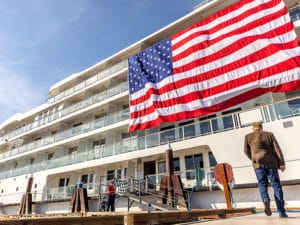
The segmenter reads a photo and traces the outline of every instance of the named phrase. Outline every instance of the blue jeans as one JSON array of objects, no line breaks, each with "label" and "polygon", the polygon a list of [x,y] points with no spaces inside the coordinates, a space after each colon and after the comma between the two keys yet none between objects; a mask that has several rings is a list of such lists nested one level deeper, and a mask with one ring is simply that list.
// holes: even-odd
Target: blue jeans
[{"label": "blue jeans", "polygon": [[258,187],[260,192],[261,198],[263,202],[267,201],[271,201],[268,192],[268,180],[270,180],[271,185],[273,188],[274,192],[274,196],[278,212],[281,214],[286,212],[285,211],[284,204],[283,193],[282,189],[278,172],[278,169],[274,169],[268,166],[264,165],[259,165],[261,166],[257,169],[255,171],[258,182]]}]

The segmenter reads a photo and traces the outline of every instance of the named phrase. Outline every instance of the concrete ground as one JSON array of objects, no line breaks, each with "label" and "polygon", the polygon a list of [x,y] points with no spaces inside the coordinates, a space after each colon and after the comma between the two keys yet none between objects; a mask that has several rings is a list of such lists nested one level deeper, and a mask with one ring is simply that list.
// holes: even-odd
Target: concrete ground
[{"label": "concrete ground", "polygon": [[177,225],[299,225],[300,223],[300,211],[296,211],[298,212],[292,211],[287,212],[287,213],[289,217],[287,218],[279,218],[278,213],[274,212],[273,212],[272,216],[267,216],[263,213],[259,213],[247,216],[236,217],[232,218],[225,219],[211,220],[204,220],[196,222],[182,223]]}]

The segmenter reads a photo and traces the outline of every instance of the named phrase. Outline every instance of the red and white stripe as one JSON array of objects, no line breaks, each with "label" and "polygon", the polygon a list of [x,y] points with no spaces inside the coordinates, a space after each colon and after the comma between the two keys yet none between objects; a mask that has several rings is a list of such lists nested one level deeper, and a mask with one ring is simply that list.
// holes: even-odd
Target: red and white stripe
[{"label": "red and white stripe", "polygon": [[282,0],[271,0],[267,1],[259,0],[244,0],[203,20],[171,37],[172,42],[173,64],[174,75],[166,78],[157,84],[147,83],[145,88],[135,93],[130,96],[130,122],[129,131],[148,128],[157,126],[164,122],[173,122],[203,115],[222,110],[269,92],[291,91],[300,88],[300,50],[299,43],[287,10]]}]

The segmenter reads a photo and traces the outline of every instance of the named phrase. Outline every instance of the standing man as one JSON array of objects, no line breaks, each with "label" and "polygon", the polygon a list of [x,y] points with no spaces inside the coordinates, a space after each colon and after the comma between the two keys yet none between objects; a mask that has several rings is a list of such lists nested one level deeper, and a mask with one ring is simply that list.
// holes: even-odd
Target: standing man
[{"label": "standing man", "polygon": [[106,211],[112,210],[110,211],[115,211],[115,186],[114,179],[108,186],[107,190],[108,194],[108,198],[107,209]]},{"label": "standing man", "polygon": [[280,218],[284,218],[288,217],[285,210],[284,203],[282,187],[280,181],[278,170],[279,169],[283,172],[285,169],[285,163],[283,155],[278,143],[273,133],[265,131],[263,131],[263,127],[261,122],[254,122],[252,126],[253,132],[246,135],[244,145],[244,152],[248,158],[252,161],[258,182],[258,186],[262,200],[264,204],[264,211],[267,216],[271,216],[272,212],[270,208],[270,198],[268,192],[268,181],[270,181],[274,191],[274,196],[278,212]]}]

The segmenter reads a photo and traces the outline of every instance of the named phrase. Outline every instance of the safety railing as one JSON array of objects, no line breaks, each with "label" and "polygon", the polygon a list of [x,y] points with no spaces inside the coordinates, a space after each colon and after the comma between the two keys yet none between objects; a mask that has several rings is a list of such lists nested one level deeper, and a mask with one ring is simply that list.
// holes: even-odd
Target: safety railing
[{"label": "safety railing", "polygon": [[64,91],[52,97],[47,100],[48,103],[52,103],[57,101],[65,97],[70,96],[70,95],[83,89],[90,86],[96,82],[100,81],[111,76],[117,72],[122,70],[123,69],[127,68],[127,59],[116,64],[109,68],[104,70],[82,82]]},{"label": "safety railing", "polygon": [[0,160],[9,157],[13,156],[41,147],[58,142],[65,139],[89,132],[93,130],[107,126],[125,120],[129,118],[129,109],[125,109],[125,110],[108,115],[95,120],[88,123],[83,124],[77,127],[71,128],[64,131],[59,132],[55,134],[27,144],[20,146],[22,147],[15,148],[4,153],[0,154]]},{"label": "safety railing", "polygon": [[[84,151],[61,157],[55,158],[19,168],[9,169],[10,170],[4,169],[0,172],[0,179],[36,172],[37,167],[37,171],[49,169],[83,162],[126,153],[128,152],[142,150],[149,148],[166,144],[172,142],[176,142],[198,137],[227,131],[252,125],[246,121],[241,120],[241,116],[245,113],[255,113],[257,114],[256,118],[260,118],[261,121],[266,122],[283,119],[300,115],[300,98],[297,98],[271,105],[261,107],[243,112],[234,113],[220,117],[211,119],[164,131],[157,132],[146,136],[136,136],[113,143],[101,145],[101,148],[90,148],[84,149]],[[101,127],[106,122],[100,121],[95,122],[90,126],[83,126],[81,130],[77,128],[75,134],[72,129],[66,132],[57,134],[59,136],[54,140],[60,140],[85,132]],[[121,113],[118,117],[120,121],[129,117]],[[110,119],[107,120],[107,124],[115,122]],[[0,154],[3,159],[5,153]]]},{"label": "safety railing", "polygon": [[67,116],[82,109],[92,105],[99,102],[103,101],[113,96],[124,92],[128,90],[128,84],[127,82],[123,82],[118,85],[107,90],[93,95],[87,99],[75,103],[58,112],[52,114],[47,117],[24,126],[15,130],[0,137],[0,142],[2,142],[6,140],[7,139],[13,138],[24,133],[39,127],[45,124],[52,122],[56,120]]}]

